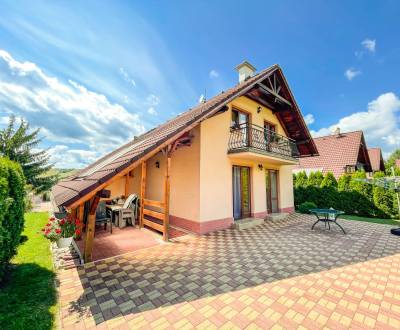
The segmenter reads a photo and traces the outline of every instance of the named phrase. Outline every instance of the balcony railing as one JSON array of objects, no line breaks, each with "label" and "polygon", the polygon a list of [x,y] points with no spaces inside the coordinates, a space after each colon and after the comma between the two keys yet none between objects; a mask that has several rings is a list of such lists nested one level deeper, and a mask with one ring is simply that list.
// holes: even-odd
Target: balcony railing
[{"label": "balcony railing", "polygon": [[256,125],[242,124],[231,128],[231,132],[228,147],[228,153],[234,153],[244,151],[251,151],[268,154],[275,154],[275,155],[287,158],[295,158],[299,157],[299,153],[296,144],[293,140],[278,134],[273,131],[264,128]]}]

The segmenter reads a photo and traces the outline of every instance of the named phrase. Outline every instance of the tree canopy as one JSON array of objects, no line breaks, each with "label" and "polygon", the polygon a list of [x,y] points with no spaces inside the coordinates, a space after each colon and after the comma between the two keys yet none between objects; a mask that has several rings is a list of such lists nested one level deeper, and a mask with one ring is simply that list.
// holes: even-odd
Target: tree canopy
[{"label": "tree canopy", "polygon": [[49,155],[47,151],[38,149],[41,140],[38,135],[39,135],[40,129],[32,130],[30,128],[29,123],[22,119],[21,120],[19,125],[17,128],[15,116],[11,116],[9,120],[8,126],[0,131],[0,155],[18,163],[21,165],[27,184],[31,185],[36,193],[39,193],[50,189],[58,179],[58,177],[54,175],[49,175],[48,172],[53,166],[49,161]]},{"label": "tree canopy", "polygon": [[[400,159],[400,149],[396,149],[389,157],[385,163],[385,167],[387,171],[391,171],[391,168],[396,165],[395,164],[396,159]],[[391,172],[387,172],[390,174],[391,174]]]}]

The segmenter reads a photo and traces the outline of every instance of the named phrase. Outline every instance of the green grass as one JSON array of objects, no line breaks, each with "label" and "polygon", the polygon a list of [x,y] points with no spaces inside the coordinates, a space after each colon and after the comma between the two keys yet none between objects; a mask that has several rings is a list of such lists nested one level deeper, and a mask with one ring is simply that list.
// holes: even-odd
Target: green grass
[{"label": "green grass", "polygon": [[384,224],[392,225],[396,225],[400,226],[400,221],[398,220],[391,219],[375,218],[371,218],[358,216],[352,215],[344,215],[339,217],[342,219],[358,221],[361,221],[373,223]]},{"label": "green grass", "polygon": [[48,213],[27,213],[25,216],[25,229],[23,234],[27,239],[18,247],[18,254],[13,258],[12,263],[11,275],[8,280],[0,289],[0,329],[50,329],[55,328],[55,322],[57,310],[57,299],[55,285],[54,286],[55,277],[49,245],[49,241],[42,236],[40,230],[47,223]]}]

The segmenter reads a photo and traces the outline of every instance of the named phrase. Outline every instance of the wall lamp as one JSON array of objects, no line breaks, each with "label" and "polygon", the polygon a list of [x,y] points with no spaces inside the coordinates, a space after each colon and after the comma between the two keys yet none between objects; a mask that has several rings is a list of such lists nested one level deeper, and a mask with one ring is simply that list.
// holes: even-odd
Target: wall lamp
[{"label": "wall lamp", "polygon": [[156,168],[160,168],[160,163],[161,162],[157,161],[155,162]]},{"label": "wall lamp", "polygon": [[258,164],[258,168],[261,172],[263,169],[263,165],[262,164]]},{"label": "wall lamp", "polygon": [[257,108],[257,113],[260,113],[262,109],[261,105],[260,107],[259,105]]}]

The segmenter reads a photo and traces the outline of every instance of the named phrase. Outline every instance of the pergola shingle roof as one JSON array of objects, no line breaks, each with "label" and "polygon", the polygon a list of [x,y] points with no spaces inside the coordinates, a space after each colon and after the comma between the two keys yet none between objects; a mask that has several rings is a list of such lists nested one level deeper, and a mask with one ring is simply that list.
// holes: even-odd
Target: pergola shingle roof
[{"label": "pergola shingle roof", "polygon": [[290,97],[294,107],[285,110],[282,121],[289,119],[287,131],[288,135],[296,141],[302,143],[298,145],[301,157],[317,154],[317,150],[298,107],[291,93],[279,65],[273,65],[254,76],[205,102],[201,103],[178,116],[136,138],[93,163],[73,176],[60,181],[52,190],[53,203],[58,207],[68,207],[78,200],[80,200],[112,178],[136,163],[171,139],[176,139],[202,121],[213,115],[234,99],[245,94],[255,88],[256,84],[262,81],[275,72],[279,73],[286,86],[287,93]]}]

